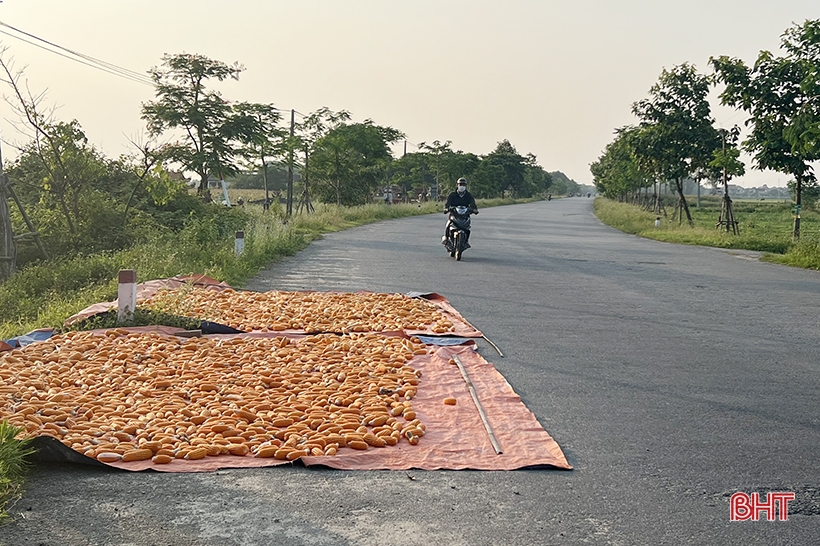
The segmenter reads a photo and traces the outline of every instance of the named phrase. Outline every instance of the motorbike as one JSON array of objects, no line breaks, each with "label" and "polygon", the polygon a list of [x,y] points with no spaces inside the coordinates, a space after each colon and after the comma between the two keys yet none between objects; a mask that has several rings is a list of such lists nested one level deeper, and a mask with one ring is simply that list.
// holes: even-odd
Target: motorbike
[{"label": "motorbike", "polygon": [[452,258],[454,256],[457,261],[461,261],[462,252],[470,247],[468,240],[471,224],[470,215],[478,212],[464,206],[450,207],[448,221],[446,228],[446,235],[442,238],[442,242]]}]

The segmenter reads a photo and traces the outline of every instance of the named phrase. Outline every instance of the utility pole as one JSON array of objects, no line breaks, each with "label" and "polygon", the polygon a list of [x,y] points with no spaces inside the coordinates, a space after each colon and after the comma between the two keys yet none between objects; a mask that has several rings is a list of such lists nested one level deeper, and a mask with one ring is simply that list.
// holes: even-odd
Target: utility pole
[{"label": "utility pole", "polygon": [[16,266],[15,261],[16,255],[9,208],[7,201],[5,175],[3,171],[2,160],[2,154],[0,151],[0,282],[10,277],[14,271]]},{"label": "utility pole", "polygon": [[[12,186],[2,169],[2,156],[0,152],[0,280],[4,279],[3,274],[7,271],[9,276],[14,272],[16,256],[16,242],[24,240],[33,239],[45,260],[50,259],[43,245],[39,235]],[[13,199],[22,217],[30,232],[17,235],[13,235],[7,199],[7,194]]]},{"label": "utility pole", "polygon": [[304,169],[302,175],[304,186],[303,193],[299,203],[297,212],[301,213],[303,206],[306,213],[315,212],[314,208],[311,202],[309,194],[309,149],[305,147],[305,158]]},{"label": "utility pole", "polygon": [[[265,200],[263,206],[263,211],[268,211],[270,206],[270,202],[268,180],[268,171],[267,164],[265,156],[265,146],[262,146],[260,155],[261,157],[263,168],[263,179],[265,195]],[[258,119],[260,126],[262,123],[262,116],[263,115],[259,114]]]},{"label": "utility pole", "polygon": [[263,211],[268,211],[270,203],[268,183],[268,172],[267,165],[264,154],[262,152],[261,156],[263,167],[263,178],[265,195],[265,199],[263,207]]},{"label": "utility pole", "polygon": [[294,152],[293,148],[294,144],[293,140],[295,131],[295,110],[291,109],[290,135],[289,150],[288,175],[287,200],[287,210],[286,212],[287,216],[291,216],[293,212],[293,172]]}]

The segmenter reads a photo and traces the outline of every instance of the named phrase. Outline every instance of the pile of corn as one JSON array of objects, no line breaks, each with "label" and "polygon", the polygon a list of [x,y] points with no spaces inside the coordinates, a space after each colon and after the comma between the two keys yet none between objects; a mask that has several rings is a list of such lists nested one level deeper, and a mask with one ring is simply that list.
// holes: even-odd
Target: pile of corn
[{"label": "pile of corn", "polygon": [[[421,374],[407,364],[414,356],[426,353],[426,347],[415,338],[393,337],[376,334],[314,335],[297,340],[282,337],[182,338],[114,329],[101,333],[73,332],[0,354],[0,418],[25,429],[30,436],[51,435],[78,452],[104,462],[151,460],[158,464],[222,455],[269,457],[290,461],[305,456],[333,456],[341,449],[363,449],[395,445],[402,440],[416,445],[426,428],[416,417],[411,403]],[[211,298],[219,293],[208,291]]]},{"label": "pile of corn", "polygon": [[364,332],[416,331],[426,330],[438,334],[453,332],[453,323],[432,302],[400,294],[268,291],[263,293],[228,289],[219,291],[193,286],[185,286],[174,290],[162,290],[152,297],[138,301],[138,307],[222,324],[244,332],[298,330],[310,333],[332,332],[337,333]]}]

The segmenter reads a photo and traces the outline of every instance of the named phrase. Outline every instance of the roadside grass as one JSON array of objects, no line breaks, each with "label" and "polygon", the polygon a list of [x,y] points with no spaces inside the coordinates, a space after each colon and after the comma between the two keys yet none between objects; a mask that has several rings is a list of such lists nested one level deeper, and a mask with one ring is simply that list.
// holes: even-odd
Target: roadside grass
[{"label": "roadside grass", "polygon": [[24,482],[29,468],[28,457],[34,452],[30,445],[30,440],[16,438],[23,431],[4,420],[0,422],[0,525],[9,517],[6,511],[7,506],[21,496]]},{"label": "roadside grass", "polygon": [[685,219],[682,223],[676,218],[672,219],[672,211],[667,211],[668,217],[661,216],[660,227],[655,227],[656,215],[637,206],[599,197],[594,204],[595,214],[603,223],[625,232],[656,240],[674,243],[760,251],[765,252],[764,260],[805,268],[820,269],[820,214],[805,210],[801,215],[801,241],[796,243],[792,239],[793,218],[790,203],[779,201],[735,201],[733,207],[740,234],[736,236],[717,227],[721,205],[720,198],[701,199],[701,207],[690,206],[695,228],[690,227]]}]

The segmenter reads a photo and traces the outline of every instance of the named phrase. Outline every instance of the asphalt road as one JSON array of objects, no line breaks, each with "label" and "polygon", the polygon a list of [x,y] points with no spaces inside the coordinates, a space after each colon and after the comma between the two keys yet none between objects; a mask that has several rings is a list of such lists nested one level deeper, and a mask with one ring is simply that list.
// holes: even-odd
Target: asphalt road
[{"label": "asphalt road", "polygon": [[[206,474],[129,473],[74,465],[37,465],[24,497],[12,507],[13,521],[0,528],[0,545],[361,545],[722,544],[817,544],[820,536],[820,273],[758,262],[754,254],[660,243],[625,235],[600,224],[592,214],[592,199],[574,198],[482,210],[473,221],[472,248],[456,263],[439,244],[445,218],[440,215],[394,220],[332,234],[260,274],[248,288],[439,292],[503,350],[504,359],[482,340],[479,351],[497,367],[563,449],[575,470],[359,472],[294,467],[230,470]],[[736,492],[794,491],[788,522],[730,522],[729,496]]]}]

